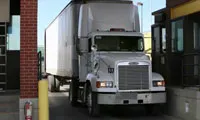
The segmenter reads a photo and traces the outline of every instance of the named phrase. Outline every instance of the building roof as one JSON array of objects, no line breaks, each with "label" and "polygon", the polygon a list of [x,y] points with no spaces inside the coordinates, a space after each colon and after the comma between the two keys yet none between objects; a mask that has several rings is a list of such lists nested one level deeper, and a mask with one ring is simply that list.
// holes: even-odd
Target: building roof
[{"label": "building roof", "polygon": [[167,8],[163,8],[161,9],[160,9],[156,11],[152,12],[152,16],[153,15],[163,14],[166,13]]}]

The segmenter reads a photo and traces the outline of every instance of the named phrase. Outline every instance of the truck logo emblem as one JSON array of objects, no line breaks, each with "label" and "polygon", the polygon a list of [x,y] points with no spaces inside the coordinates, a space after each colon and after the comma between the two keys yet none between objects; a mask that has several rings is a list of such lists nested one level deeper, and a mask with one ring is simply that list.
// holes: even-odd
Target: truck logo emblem
[{"label": "truck logo emblem", "polygon": [[114,68],[108,68],[108,73],[114,73]]},{"label": "truck logo emblem", "polygon": [[136,62],[129,62],[129,65],[138,65],[140,63]]}]

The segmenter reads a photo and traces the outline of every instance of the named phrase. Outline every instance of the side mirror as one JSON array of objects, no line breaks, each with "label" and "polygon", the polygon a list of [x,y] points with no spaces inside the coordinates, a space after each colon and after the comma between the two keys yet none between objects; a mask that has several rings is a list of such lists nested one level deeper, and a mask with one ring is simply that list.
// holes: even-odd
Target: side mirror
[{"label": "side mirror", "polygon": [[91,50],[94,52],[98,51],[97,50],[97,45],[92,45]]}]

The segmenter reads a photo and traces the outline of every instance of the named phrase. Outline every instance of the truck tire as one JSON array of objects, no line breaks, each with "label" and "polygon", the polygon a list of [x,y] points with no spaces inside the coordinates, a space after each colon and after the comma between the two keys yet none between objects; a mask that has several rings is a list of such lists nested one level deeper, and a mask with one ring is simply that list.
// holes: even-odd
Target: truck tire
[{"label": "truck tire", "polygon": [[48,80],[48,88],[50,92],[54,92],[55,91],[54,86],[54,76],[50,75],[49,74],[47,78]]},{"label": "truck tire", "polygon": [[60,90],[60,81],[53,76],[51,75],[49,75],[48,78],[48,88],[50,92],[59,92]]},{"label": "truck tire", "polygon": [[97,93],[93,92],[92,93],[92,89],[91,86],[88,86],[87,93],[87,100],[86,101],[88,109],[89,115],[92,117],[98,117],[100,114],[100,105],[98,103],[97,97]]},{"label": "truck tire", "polygon": [[55,92],[60,92],[60,81],[56,78],[54,76],[54,81],[55,87],[54,85],[55,88]]},{"label": "truck tire", "polygon": [[78,101],[77,103],[78,93],[78,81],[76,80],[71,80],[70,84],[69,95],[69,100],[71,105],[73,106],[77,106]]}]

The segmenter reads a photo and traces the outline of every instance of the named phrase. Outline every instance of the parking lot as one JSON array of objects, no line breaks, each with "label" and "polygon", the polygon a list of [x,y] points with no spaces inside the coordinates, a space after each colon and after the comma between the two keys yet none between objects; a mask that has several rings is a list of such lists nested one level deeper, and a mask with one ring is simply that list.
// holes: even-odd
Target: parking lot
[{"label": "parking lot", "polygon": [[135,106],[127,107],[118,106],[114,107],[102,107],[101,110],[101,116],[98,118],[92,118],[88,116],[87,109],[83,106],[79,105],[78,107],[73,107],[69,104],[68,97],[68,86],[65,86],[61,88],[61,92],[57,93],[49,93],[50,112],[50,120],[164,120],[166,119],[162,114],[158,113],[157,115],[151,116],[147,116],[143,107],[133,107]]}]

